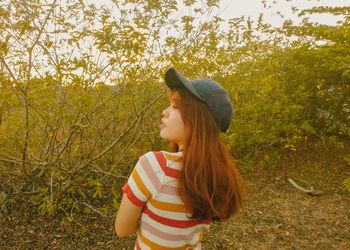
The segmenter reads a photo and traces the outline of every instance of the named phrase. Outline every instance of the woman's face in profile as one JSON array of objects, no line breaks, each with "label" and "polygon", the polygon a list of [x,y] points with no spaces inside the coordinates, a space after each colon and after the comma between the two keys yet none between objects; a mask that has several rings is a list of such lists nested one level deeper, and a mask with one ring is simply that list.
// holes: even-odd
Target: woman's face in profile
[{"label": "woman's face in profile", "polygon": [[176,106],[174,101],[172,99],[170,106],[167,108],[162,112],[163,116],[162,120],[161,118],[162,123],[160,126],[160,137],[168,141],[175,143],[179,146],[179,149],[182,149],[184,145],[185,139],[185,127],[181,114],[179,110]]}]

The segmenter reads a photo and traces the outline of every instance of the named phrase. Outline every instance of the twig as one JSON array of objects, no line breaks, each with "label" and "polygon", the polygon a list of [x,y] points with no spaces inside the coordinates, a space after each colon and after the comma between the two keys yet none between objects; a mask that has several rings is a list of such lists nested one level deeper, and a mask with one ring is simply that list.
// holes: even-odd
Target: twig
[{"label": "twig", "polygon": [[3,64],[6,68],[8,72],[14,81],[17,81],[17,79],[12,72],[10,68],[6,62],[2,55],[0,55],[0,60],[1,60]]},{"label": "twig", "polygon": [[53,203],[53,172],[51,172],[50,185],[50,199],[52,205]]},{"label": "twig", "polygon": [[104,173],[102,174],[113,176],[115,178],[119,178],[123,179],[128,180],[128,177],[127,176],[117,175],[110,172],[105,171],[97,168],[90,164],[91,168],[92,166],[92,171],[97,172]]},{"label": "twig", "polygon": [[82,163],[81,165],[78,165],[69,171],[73,175],[78,171],[86,166],[92,162],[93,162],[99,159],[111,150],[127,133],[137,124],[140,119],[142,119],[143,114],[155,103],[162,97],[162,94],[158,96],[155,99],[142,109],[142,110],[139,117],[136,118],[126,130],[124,130],[122,134],[117,138],[104,150],[101,153],[94,157],[92,159]]},{"label": "twig", "polygon": [[94,208],[90,205],[84,202],[78,202],[86,206],[97,213],[104,217],[108,217],[107,216]]},{"label": "twig", "polygon": [[288,181],[296,188],[302,191],[307,194],[314,196],[318,196],[318,195],[322,194],[322,191],[317,190],[312,187],[308,188],[310,189],[305,189],[301,187],[297,184],[290,178],[288,178]]},{"label": "twig", "polygon": [[[22,160],[11,156],[6,155],[2,153],[0,153],[0,155],[4,156],[11,159],[8,159],[0,158],[0,161],[9,162],[20,164],[22,163]],[[37,162],[31,161],[27,161],[25,162],[29,164],[40,165],[45,165],[48,163],[44,162]]]}]

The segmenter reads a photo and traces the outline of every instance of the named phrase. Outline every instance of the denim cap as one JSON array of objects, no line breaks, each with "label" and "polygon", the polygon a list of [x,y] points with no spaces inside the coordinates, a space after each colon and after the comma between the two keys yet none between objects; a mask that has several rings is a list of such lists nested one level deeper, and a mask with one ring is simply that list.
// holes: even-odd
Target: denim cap
[{"label": "denim cap", "polygon": [[225,89],[215,81],[211,79],[205,78],[194,80],[188,80],[182,75],[174,68],[169,68],[165,74],[165,81],[167,85],[171,90],[176,89],[180,86],[184,86],[188,90],[196,97],[207,105],[213,116],[213,117],[221,132],[226,132],[228,128],[232,118],[233,112],[233,108],[231,102]]}]

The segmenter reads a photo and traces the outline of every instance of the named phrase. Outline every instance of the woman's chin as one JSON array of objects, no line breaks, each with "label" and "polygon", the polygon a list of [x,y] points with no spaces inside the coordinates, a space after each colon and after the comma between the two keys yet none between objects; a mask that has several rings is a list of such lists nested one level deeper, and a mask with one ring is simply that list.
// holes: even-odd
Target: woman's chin
[{"label": "woman's chin", "polygon": [[163,132],[163,134],[161,133],[160,132],[160,137],[164,140],[169,141],[167,142],[172,142],[172,140],[170,140],[166,135],[165,136]]},{"label": "woman's chin", "polygon": [[165,134],[164,136],[164,132],[161,130],[159,135],[160,135],[161,138],[165,140],[167,140]]}]

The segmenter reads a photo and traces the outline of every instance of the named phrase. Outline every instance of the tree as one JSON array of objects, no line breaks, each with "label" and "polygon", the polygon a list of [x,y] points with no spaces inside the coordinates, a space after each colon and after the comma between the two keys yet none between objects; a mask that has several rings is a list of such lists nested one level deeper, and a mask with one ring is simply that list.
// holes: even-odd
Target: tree
[{"label": "tree", "polygon": [[[201,41],[216,28],[209,25],[210,20],[203,21],[199,29],[194,28],[194,23],[198,21],[187,16],[179,18],[173,14],[177,11],[177,4],[174,0],[158,1],[112,1],[108,3],[113,7],[87,5],[82,1],[28,1],[8,0],[0,3],[1,24],[0,40],[2,119],[1,130],[1,161],[7,163],[7,168],[12,168],[12,180],[25,180],[24,189],[36,195],[32,198],[39,204],[42,211],[51,215],[74,208],[78,211],[80,206],[92,208],[92,203],[97,205],[114,198],[116,206],[120,192],[113,191],[126,177],[138,156],[153,145],[160,145],[157,133],[154,129],[159,123],[165,87],[160,78],[170,63],[175,64],[191,52],[185,48],[198,46],[191,38],[196,37]],[[215,8],[217,1],[209,1],[201,11],[208,15]],[[195,1],[187,1],[184,7],[193,12]],[[168,41],[176,39],[173,32],[179,32],[176,46]],[[183,57],[174,61],[177,55]]]},{"label": "tree", "polygon": [[[292,58],[294,64],[302,70],[290,74],[289,79],[294,78],[294,86],[302,84],[304,89],[310,93],[310,98],[305,107],[305,119],[312,120],[312,124],[316,129],[320,129],[324,133],[330,133],[334,135],[350,136],[350,110],[348,106],[350,99],[349,55],[350,27],[349,23],[350,17],[350,7],[335,7],[333,8],[324,6],[300,11],[299,16],[306,16],[312,14],[322,14],[326,13],[330,14],[344,16],[343,20],[339,21],[337,25],[326,25],[310,22],[308,18],[304,18],[302,24],[298,26],[293,25],[290,20],[285,22],[281,32],[290,37],[297,36],[299,45],[294,51]],[[298,75],[297,79],[294,75]]]}]

